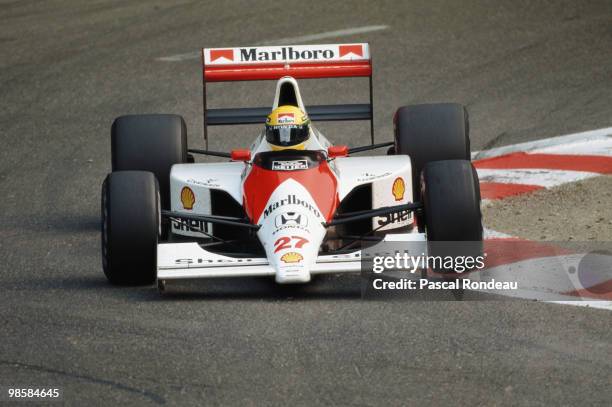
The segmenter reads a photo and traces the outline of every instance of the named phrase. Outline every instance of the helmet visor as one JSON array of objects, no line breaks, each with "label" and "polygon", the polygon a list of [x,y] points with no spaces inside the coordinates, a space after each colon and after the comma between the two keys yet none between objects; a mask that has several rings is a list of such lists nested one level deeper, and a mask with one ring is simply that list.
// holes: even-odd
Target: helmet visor
[{"label": "helmet visor", "polygon": [[275,126],[266,126],[266,140],[271,144],[279,146],[288,147],[300,144],[307,140],[309,135],[309,127],[306,125],[275,125]]}]

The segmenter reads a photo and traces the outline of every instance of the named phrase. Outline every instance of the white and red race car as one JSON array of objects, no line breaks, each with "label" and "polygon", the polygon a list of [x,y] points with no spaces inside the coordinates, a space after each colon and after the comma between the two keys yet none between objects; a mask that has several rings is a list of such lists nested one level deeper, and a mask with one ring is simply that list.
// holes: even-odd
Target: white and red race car
[{"label": "white and red race car", "polygon": [[[315,274],[361,271],[360,248],[377,242],[442,241],[482,241],[479,183],[470,159],[468,114],[462,104],[442,103],[399,107],[394,117],[394,141],[375,144],[373,134],[370,146],[352,147],[334,145],[313,125],[307,149],[272,151],[261,132],[248,148],[225,153],[187,148],[186,124],[180,115],[134,115],[118,117],[112,125],[112,169],[102,186],[102,255],[104,272],[111,284],[157,284],[161,290],[168,281],[217,277],[274,276],[277,283],[308,283]],[[371,58],[368,44],[347,44],[203,49],[204,137],[208,148],[208,126],[265,123],[266,116],[279,105],[294,105],[307,112],[312,122],[334,120],[373,120]],[[370,103],[309,106],[303,102],[297,80],[326,77],[369,77]],[[277,80],[271,107],[211,109],[206,106],[206,83],[246,80]],[[223,163],[195,163],[194,153],[227,158]],[[353,154],[388,146],[387,155],[360,157]]]}]

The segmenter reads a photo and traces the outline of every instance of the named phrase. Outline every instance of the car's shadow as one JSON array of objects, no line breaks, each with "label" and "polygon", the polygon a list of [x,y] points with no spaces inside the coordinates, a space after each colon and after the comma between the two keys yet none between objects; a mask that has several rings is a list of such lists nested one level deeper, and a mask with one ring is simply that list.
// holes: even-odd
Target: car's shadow
[{"label": "car's shadow", "polygon": [[168,284],[162,293],[154,286],[114,286],[108,283],[103,276],[91,276],[76,278],[39,277],[25,281],[5,281],[0,284],[0,288],[35,290],[53,290],[79,292],[95,292],[97,296],[111,297],[129,302],[167,302],[236,300],[257,301],[265,300],[272,301],[316,301],[325,300],[336,301],[340,300],[395,301],[451,301],[462,300],[466,301],[500,299],[508,300],[509,298],[472,291],[459,292],[448,290],[406,290],[362,295],[362,281],[360,275],[317,275],[309,284],[279,285],[272,278],[258,277],[205,279],[175,282]]},{"label": "car's shadow", "polygon": [[376,293],[362,293],[362,286],[363,282],[360,275],[326,275],[316,276],[309,284],[279,285],[271,278],[262,277],[250,278],[224,278],[175,282],[167,285],[165,290],[161,292],[154,288],[138,288],[127,292],[122,289],[120,291],[129,295],[129,299],[137,301],[209,301],[232,300],[313,301],[328,300],[332,301],[343,300],[392,301],[455,301],[459,299],[466,300],[481,300],[488,299],[486,295],[476,292],[459,292],[447,290],[429,291],[425,290],[403,291]]},{"label": "car's shadow", "polygon": [[288,301],[295,300],[352,300],[361,298],[360,281],[359,276],[349,275],[342,276],[316,276],[309,284],[281,285],[275,283],[274,279],[268,277],[226,278],[172,282],[168,283],[165,290],[161,293],[154,289],[154,296],[146,296],[149,300],[180,301],[237,299],[244,300],[284,300]]}]

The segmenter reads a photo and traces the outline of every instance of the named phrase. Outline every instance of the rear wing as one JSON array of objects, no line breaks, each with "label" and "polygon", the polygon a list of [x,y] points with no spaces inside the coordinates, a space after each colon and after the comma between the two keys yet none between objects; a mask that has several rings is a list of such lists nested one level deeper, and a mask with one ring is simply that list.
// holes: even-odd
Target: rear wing
[{"label": "rear wing", "polygon": [[372,62],[367,42],[357,44],[342,44],[222,48],[202,49],[204,138],[208,149],[208,126],[265,123],[266,117],[271,111],[270,107],[208,109],[207,104],[207,84],[217,82],[276,80],[288,76],[298,79],[345,77],[369,77],[369,103],[359,104],[349,104],[305,106],[310,118],[315,121],[370,120],[371,143],[374,144],[372,81]]}]

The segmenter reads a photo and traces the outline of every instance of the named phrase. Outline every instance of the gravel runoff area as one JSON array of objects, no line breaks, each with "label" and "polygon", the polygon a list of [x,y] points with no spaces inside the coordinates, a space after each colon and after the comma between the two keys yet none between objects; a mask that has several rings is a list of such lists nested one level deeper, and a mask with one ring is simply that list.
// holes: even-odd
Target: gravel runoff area
[{"label": "gravel runoff area", "polygon": [[488,228],[515,236],[535,240],[560,241],[612,241],[612,176],[606,175],[535,192],[492,202],[483,209],[484,222]]}]

